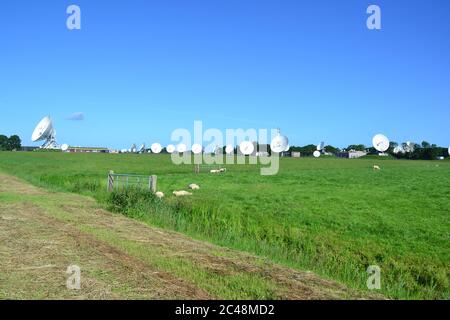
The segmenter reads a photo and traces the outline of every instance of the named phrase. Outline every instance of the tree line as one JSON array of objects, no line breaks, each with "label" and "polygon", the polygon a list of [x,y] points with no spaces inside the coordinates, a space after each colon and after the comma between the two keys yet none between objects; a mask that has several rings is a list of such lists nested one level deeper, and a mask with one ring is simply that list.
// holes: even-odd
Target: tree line
[{"label": "tree line", "polygon": [[[408,144],[404,143],[390,142],[390,148],[385,152],[396,158],[400,159],[423,160],[435,160],[439,157],[449,157],[448,148],[439,147],[435,144],[432,144],[424,140],[421,144],[413,143]],[[331,154],[338,154],[338,153],[352,150],[357,151],[363,151],[369,154],[378,154],[378,151],[373,147],[367,147],[363,144],[352,144],[347,147],[342,149],[330,145],[324,146],[324,151]],[[310,144],[302,147],[298,146],[294,146],[290,148],[290,151],[295,152],[301,152],[302,155],[307,156],[311,156],[317,149],[317,145]],[[397,152],[393,151],[397,148]]]},{"label": "tree line", "polygon": [[0,135],[0,151],[8,151],[19,150],[21,147],[21,140],[19,136],[17,135],[13,135],[9,137],[5,135]]}]

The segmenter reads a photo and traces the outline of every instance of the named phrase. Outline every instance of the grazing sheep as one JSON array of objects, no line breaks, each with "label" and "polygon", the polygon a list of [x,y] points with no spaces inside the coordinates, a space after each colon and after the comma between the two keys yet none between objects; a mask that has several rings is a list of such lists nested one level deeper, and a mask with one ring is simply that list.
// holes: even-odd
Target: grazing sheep
[{"label": "grazing sheep", "polygon": [[182,190],[180,191],[173,191],[173,195],[175,195],[177,197],[185,196],[189,196],[193,194],[192,193]]},{"label": "grazing sheep", "polygon": [[381,169],[378,165],[374,165],[373,168],[375,170],[381,170]]},{"label": "grazing sheep", "polygon": [[211,172],[209,173],[218,174],[216,173],[221,173],[221,171],[219,170],[214,169],[209,171]]},{"label": "grazing sheep", "polygon": [[157,198],[162,199],[164,197],[164,193],[159,191],[160,192],[156,192],[155,195]]},{"label": "grazing sheep", "polygon": [[226,168],[222,168],[218,171],[222,172],[226,172],[228,170]]},{"label": "grazing sheep", "polygon": [[191,184],[187,187],[189,187],[189,189],[195,190],[199,190],[200,189],[199,185],[195,184]]}]

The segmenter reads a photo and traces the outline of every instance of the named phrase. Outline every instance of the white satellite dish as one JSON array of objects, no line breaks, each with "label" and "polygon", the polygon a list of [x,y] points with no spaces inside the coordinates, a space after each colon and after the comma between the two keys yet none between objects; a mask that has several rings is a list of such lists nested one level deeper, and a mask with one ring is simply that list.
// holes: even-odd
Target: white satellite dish
[{"label": "white satellite dish", "polygon": [[448,149],[448,153],[450,156],[450,146]]},{"label": "white satellite dish", "polygon": [[187,151],[187,147],[186,145],[181,143],[182,144],[178,144],[176,148],[177,152],[179,153],[183,153]]},{"label": "white satellite dish", "polygon": [[194,154],[201,154],[203,150],[203,149],[202,145],[198,144],[193,144],[191,149]]},{"label": "white satellite dish", "polygon": [[166,148],[166,150],[169,154],[173,154],[171,153],[175,152],[176,149],[174,145],[173,144],[169,144]]},{"label": "white satellite dish", "polygon": [[128,150],[127,149],[123,149],[122,148],[121,153],[128,153]]},{"label": "white satellite dish", "polygon": [[320,142],[317,146],[317,151],[322,151],[325,147],[325,142]]},{"label": "white satellite dish", "polygon": [[402,146],[398,145],[400,146],[395,147],[393,151],[395,153],[393,154],[405,153],[405,151]]},{"label": "white satellite dish", "polygon": [[68,144],[65,144],[61,145],[61,149],[64,153],[65,152],[69,149],[69,145]]},{"label": "white satellite dish", "polygon": [[313,155],[315,158],[319,158],[321,156],[321,152],[316,150],[317,151],[314,151]]},{"label": "white satellite dish", "polygon": [[384,152],[388,150],[390,146],[390,142],[388,138],[385,136],[381,134],[378,134],[374,136],[372,140],[373,146],[376,150],[380,152]]},{"label": "white satellite dish", "polygon": [[138,151],[138,153],[143,153],[145,150],[145,146],[146,146],[144,142],[139,148]]},{"label": "white satellite dish", "polygon": [[290,145],[287,145],[286,149],[283,151],[288,152],[290,149]]},{"label": "white satellite dish", "polygon": [[249,155],[253,153],[255,148],[253,143],[249,141],[243,141],[242,143],[241,141],[240,147],[239,147],[242,154],[247,155]]},{"label": "white satellite dish", "polygon": [[151,147],[151,151],[156,154],[157,154],[161,153],[162,149],[162,148],[161,144],[157,143],[153,143]]},{"label": "white satellite dish", "polygon": [[136,153],[136,144],[133,144],[130,149],[129,152],[134,153]]},{"label": "white satellite dish", "polygon": [[270,147],[273,152],[280,153],[286,150],[286,149],[289,145],[289,142],[287,137],[283,136],[280,134],[280,130],[278,130],[278,134],[277,135],[272,141]]},{"label": "white satellite dish", "polygon": [[33,142],[42,141],[46,142],[40,147],[43,149],[56,149],[58,146],[56,140],[56,132],[53,126],[51,118],[47,116],[42,119],[38,124],[34,130],[31,139]]},{"label": "white satellite dish", "polygon": [[230,154],[234,153],[234,147],[231,145],[227,145],[225,149],[226,154]]}]

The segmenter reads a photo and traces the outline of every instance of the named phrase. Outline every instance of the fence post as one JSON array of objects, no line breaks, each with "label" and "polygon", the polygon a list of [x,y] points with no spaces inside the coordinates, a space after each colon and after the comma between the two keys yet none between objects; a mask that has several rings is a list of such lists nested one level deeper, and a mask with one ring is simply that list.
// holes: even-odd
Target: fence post
[{"label": "fence post", "polygon": [[157,189],[157,177],[156,175],[152,175],[150,178],[150,186],[149,186],[152,193],[156,193]]},{"label": "fence post", "polygon": [[110,170],[108,176],[108,192],[112,192],[114,187],[114,175],[113,177],[114,171]]}]

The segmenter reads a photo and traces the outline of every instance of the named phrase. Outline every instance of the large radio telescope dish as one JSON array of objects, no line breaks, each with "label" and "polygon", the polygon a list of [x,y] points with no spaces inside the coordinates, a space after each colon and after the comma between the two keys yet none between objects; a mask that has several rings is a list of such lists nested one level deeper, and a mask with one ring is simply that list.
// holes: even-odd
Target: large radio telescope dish
[{"label": "large radio telescope dish", "polygon": [[273,139],[270,145],[270,147],[273,152],[280,153],[286,151],[289,145],[289,142],[287,137],[281,135],[279,131],[277,135],[274,139]]},{"label": "large radio telescope dish", "polygon": [[185,144],[181,143],[177,145],[176,149],[178,153],[183,153],[187,151],[187,146]]},{"label": "large radio telescope dish", "polygon": [[173,154],[171,153],[175,152],[176,148],[173,144],[169,144],[166,148],[166,150],[169,154]]},{"label": "large radio telescope dish", "polygon": [[325,146],[325,142],[320,142],[317,146],[317,151],[321,151],[324,150]]},{"label": "large radio telescope dish", "polygon": [[242,154],[245,155],[250,155],[254,152],[255,148],[253,143],[249,141],[243,141],[242,143],[241,141],[239,148]]},{"label": "large radio telescope dish", "polygon": [[38,124],[34,130],[31,139],[33,142],[42,141],[46,142],[40,147],[43,149],[55,149],[59,147],[56,141],[56,132],[53,126],[51,118],[47,116],[42,119]]},{"label": "large radio telescope dish", "polygon": [[193,144],[191,149],[194,154],[201,154],[203,150],[203,149],[202,145],[196,143],[194,144]]},{"label": "large radio telescope dish", "polygon": [[388,150],[390,146],[390,142],[388,138],[385,136],[381,134],[378,134],[374,136],[372,140],[373,146],[376,150],[380,152],[384,152]]},{"label": "large radio telescope dish", "polygon": [[234,153],[234,147],[231,145],[227,145],[225,149],[226,154],[230,155],[230,154]]},{"label": "large radio telescope dish", "polygon": [[161,153],[162,149],[162,148],[161,144],[157,143],[153,143],[151,147],[151,151],[156,154],[157,154]]},{"label": "large radio telescope dish", "polygon": [[315,158],[319,158],[321,156],[321,152],[317,150],[315,151],[314,151],[313,155]]}]

